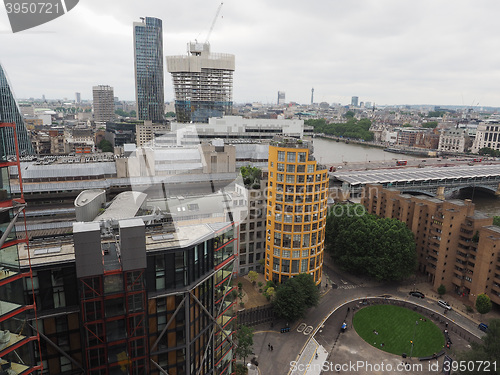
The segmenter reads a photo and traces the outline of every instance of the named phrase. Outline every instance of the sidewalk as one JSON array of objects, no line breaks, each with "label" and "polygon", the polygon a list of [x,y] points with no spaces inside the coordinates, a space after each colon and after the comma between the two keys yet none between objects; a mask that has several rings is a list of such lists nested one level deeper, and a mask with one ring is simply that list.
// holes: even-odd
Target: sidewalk
[{"label": "sidewalk", "polygon": [[302,352],[297,362],[296,363],[292,363],[291,372],[289,375],[320,375],[322,368],[328,357],[328,353],[326,349],[322,346],[313,338],[311,338]]},{"label": "sidewalk", "polygon": [[427,282],[421,282],[415,284],[405,285],[398,288],[398,291],[403,292],[406,294],[413,290],[417,290],[425,294],[425,298],[437,301],[440,300],[444,300],[450,304],[454,311],[478,324],[482,322],[486,323],[492,319],[500,319],[500,313],[493,310],[486,314],[481,315],[477,312],[468,312],[465,306],[467,305],[475,307],[468,299],[448,293],[442,296],[432,290],[431,284]]}]

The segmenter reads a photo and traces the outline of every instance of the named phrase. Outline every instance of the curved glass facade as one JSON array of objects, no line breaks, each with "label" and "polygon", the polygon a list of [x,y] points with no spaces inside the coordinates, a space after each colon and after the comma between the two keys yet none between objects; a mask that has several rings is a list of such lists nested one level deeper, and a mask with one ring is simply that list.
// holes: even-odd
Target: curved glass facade
[{"label": "curved glass facade", "polygon": [[[30,139],[22,116],[20,112],[2,65],[0,63],[0,123],[15,123],[20,156],[34,154]],[[2,148],[0,152],[12,156],[16,155],[15,143],[13,131],[9,128],[5,128],[1,134],[2,138],[1,140]],[[0,155],[1,158],[6,155]]]},{"label": "curved glass facade", "polygon": [[287,279],[301,273],[310,273],[318,286],[321,281],[327,207],[328,185],[328,177],[326,168],[317,164],[312,155],[312,150],[308,148],[305,141],[289,140],[269,146],[269,173],[266,236],[266,255],[265,276],[267,280],[272,280],[276,283],[283,282]]}]

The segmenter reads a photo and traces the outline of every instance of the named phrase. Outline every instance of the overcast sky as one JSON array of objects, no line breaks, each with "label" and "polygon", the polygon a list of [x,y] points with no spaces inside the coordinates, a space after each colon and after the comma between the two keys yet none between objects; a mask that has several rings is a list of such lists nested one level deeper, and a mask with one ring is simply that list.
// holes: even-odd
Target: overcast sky
[{"label": "overcast sky", "polygon": [[[500,0],[308,0],[225,0],[210,39],[212,52],[236,55],[233,101],[275,103],[278,89],[286,92],[286,101],[309,103],[314,86],[314,101],[347,104],[352,96],[379,104],[426,104],[484,106],[500,106],[500,31],[498,27]],[[65,15],[48,23],[26,31],[12,34],[5,9],[0,4],[0,58],[18,98],[39,97],[75,99],[74,92],[81,92],[82,99],[91,99],[93,85],[103,84],[113,86],[115,95],[124,100],[135,100],[133,65],[133,22],[143,15],[163,19],[164,55],[185,55],[188,41],[204,41],[221,0],[80,0],[79,4]],[[171,78],[165,67],[165,101],[174,99]]]}]

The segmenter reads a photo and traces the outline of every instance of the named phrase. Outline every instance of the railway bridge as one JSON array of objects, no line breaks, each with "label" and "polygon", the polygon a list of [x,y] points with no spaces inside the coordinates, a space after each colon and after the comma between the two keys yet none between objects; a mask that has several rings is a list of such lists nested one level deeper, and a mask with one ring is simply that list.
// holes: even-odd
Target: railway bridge
[{"label": "railway bridge", "polygon": [[489,192],[496,195],[500,195],[500,165],[475,165],[472,166],[436,167],[414,168],[384,169],[361,171],[335,172],[330,173],[331,185],[341,189],[344,194],[357,195],[366,184],[381,184],[385,187],[397,189],[404,193],[414,194],[421,194],[443,199],[450,197],[453,193],[465,188],[478,189]]}]

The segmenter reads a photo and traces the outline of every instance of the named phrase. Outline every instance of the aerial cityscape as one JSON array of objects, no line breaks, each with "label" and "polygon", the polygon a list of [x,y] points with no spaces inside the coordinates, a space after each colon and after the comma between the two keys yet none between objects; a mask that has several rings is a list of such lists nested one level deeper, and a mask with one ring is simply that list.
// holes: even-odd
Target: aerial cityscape
[{"label": "aerial cityscape", "polygon": [[360,1],[356,4],[244,1],[167,3],[69,2],[72,10],[53,20],[20,32],[9,26],[11,12],[31,12],[19,2],[0,13],[2,52],[0,66],[0,375],[26,374],[103,375],[134,374],[202,375],[439,374],[500,374],[500,99],[496,85],[498,56],[493,44],[496,3],[488,0],[474,7],[465,2]]}]

